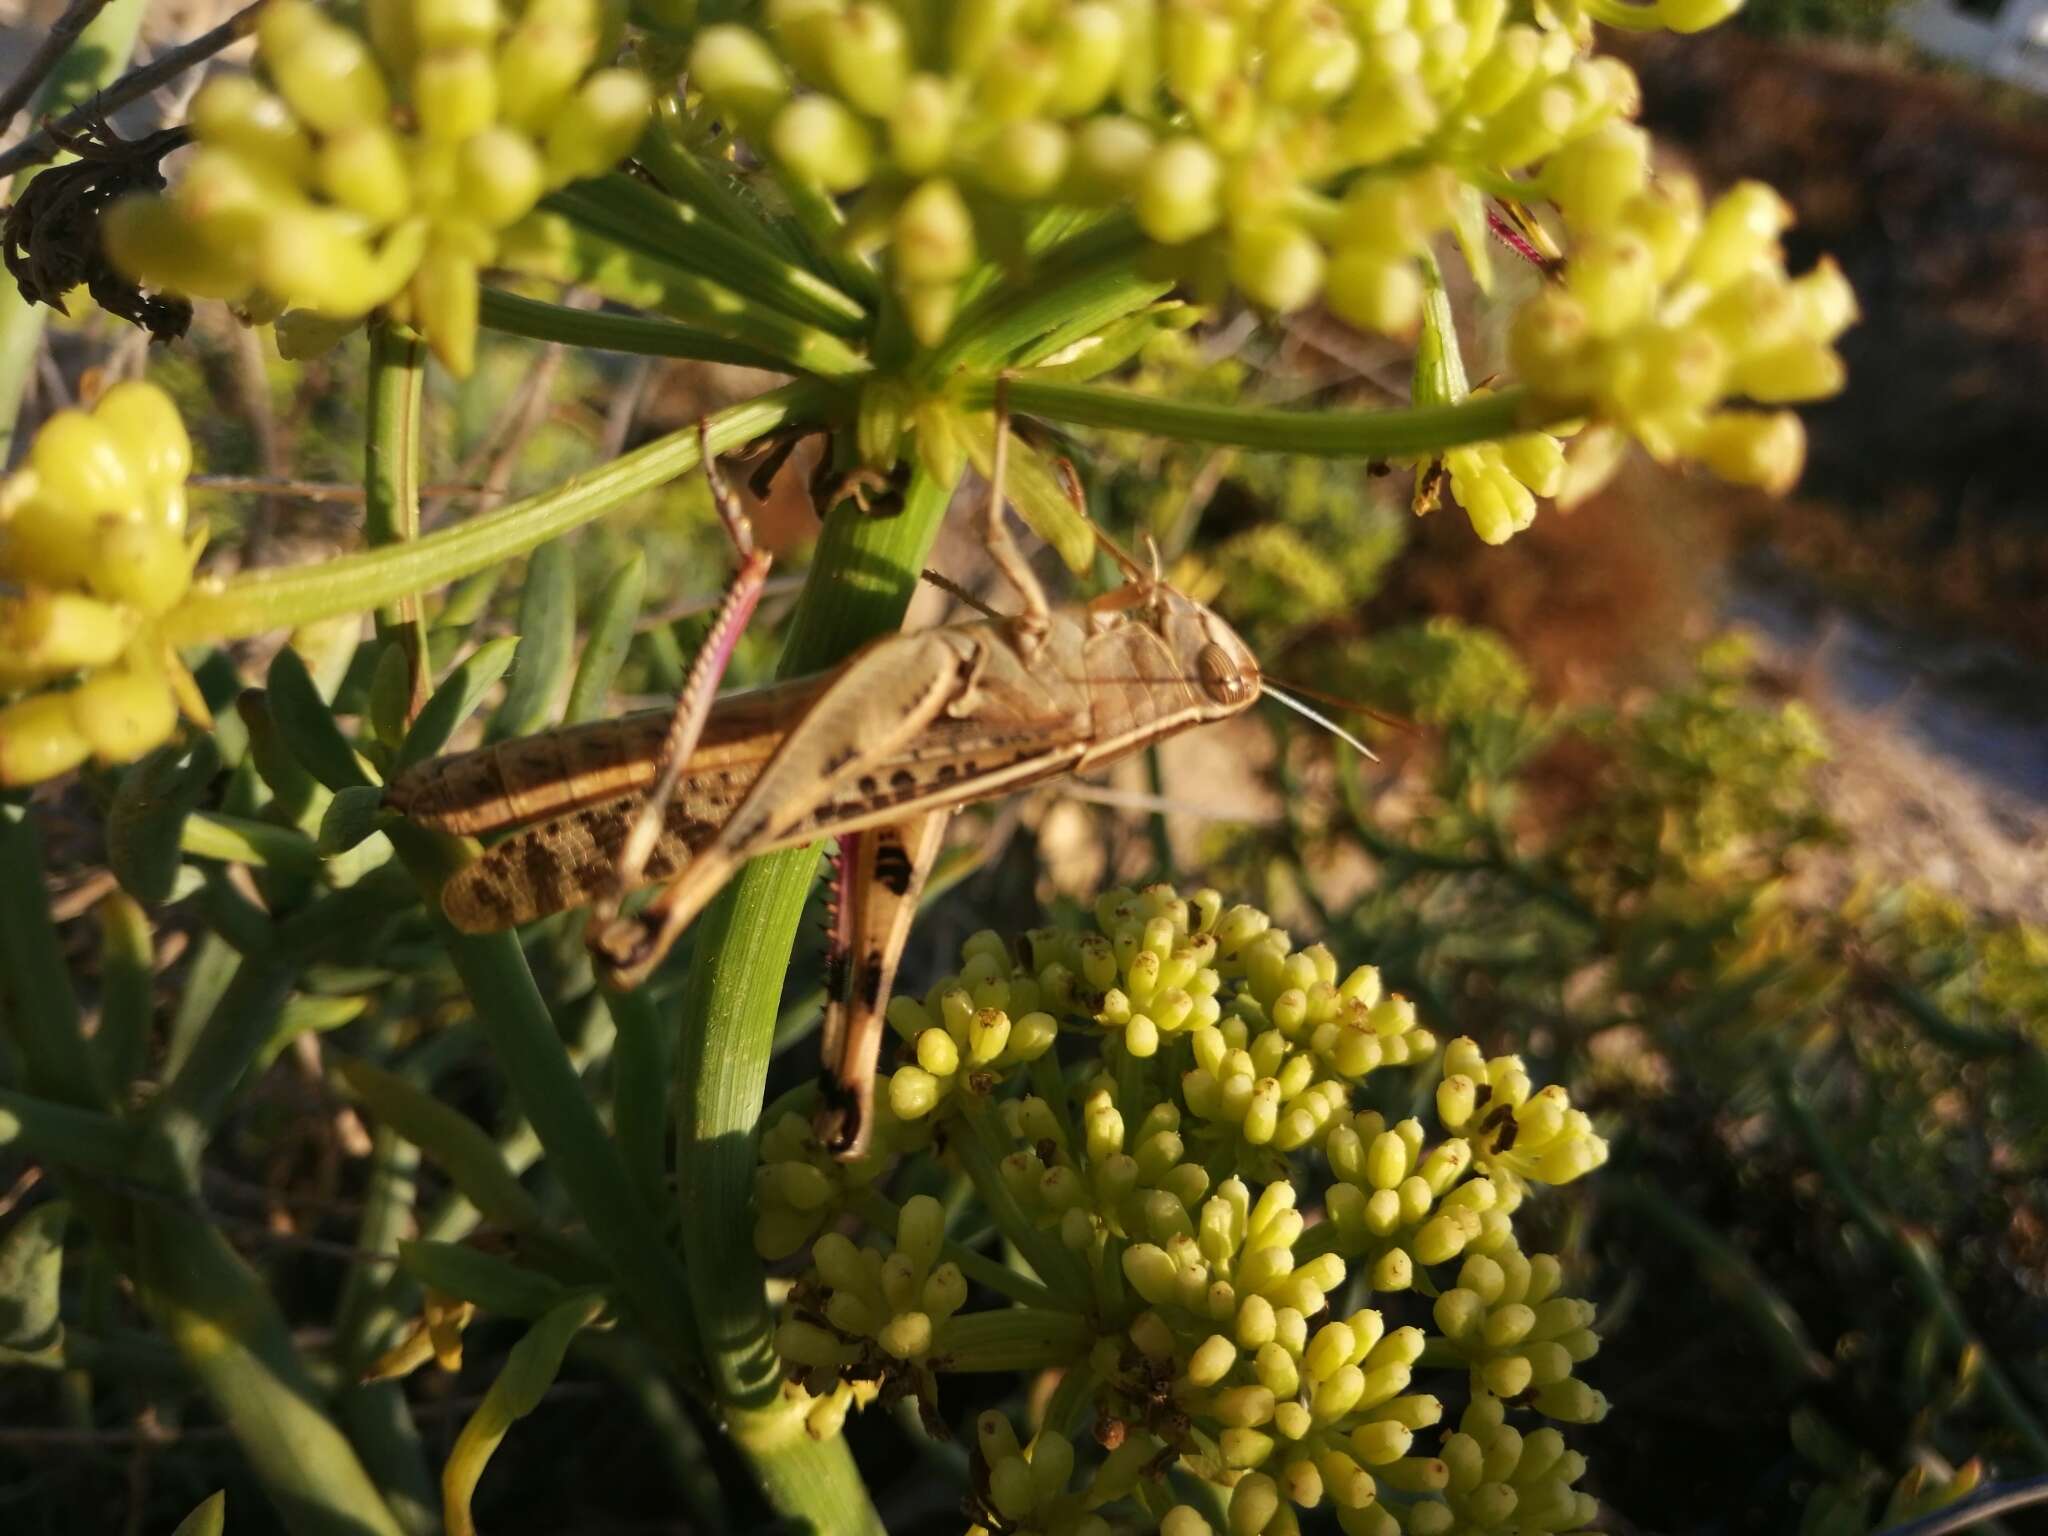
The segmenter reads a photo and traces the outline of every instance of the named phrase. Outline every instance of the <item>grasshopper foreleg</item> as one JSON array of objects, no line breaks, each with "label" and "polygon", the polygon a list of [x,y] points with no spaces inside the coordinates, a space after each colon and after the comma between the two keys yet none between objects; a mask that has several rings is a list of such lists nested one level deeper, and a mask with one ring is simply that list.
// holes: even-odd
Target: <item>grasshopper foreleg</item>
[{"label": "grasshopper foreleg", "polygon": [[731,655],[764,590],[773,556],[755,546],[750,520],[725,483],[709,445],[707,427],[700,421],[698,430],[701,458],[716,511],[740,558],[736,574],[686,678],[661,749],[656,777],[634,818],[606,892],[593,905],[593,920],[587,933],[592,947],[603,954],[625,895],[643,883],[647,865],[659,841],[682,774],[698,746]]},{"label": "grasshopper foreleg", "polygon": [[985,518],[985,544],[997,570],[1022,603],[1023,611],[1009,621],[1020,652],[1027,660],[1036,653],[1050,628],[1050,606],[1041,585],[1009,532],[1005,518],[1005,485],[1009,438],[1008,375],[998,375],[995,394],[995,431]]}]

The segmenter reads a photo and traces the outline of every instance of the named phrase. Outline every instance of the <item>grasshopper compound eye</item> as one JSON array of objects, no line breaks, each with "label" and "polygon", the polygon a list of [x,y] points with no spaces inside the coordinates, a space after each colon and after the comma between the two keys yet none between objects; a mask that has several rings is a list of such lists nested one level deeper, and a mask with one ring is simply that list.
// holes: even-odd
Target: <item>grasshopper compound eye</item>
[{"label": "grasshopper compound eye", "polygon": [[1246,701],[1249,697],[1249,684],[1236,660],[1218,643],[1211,641],[1202,647],[1196,657],[1196,672],[1203,689],[1216,703],[1229,705]]}]

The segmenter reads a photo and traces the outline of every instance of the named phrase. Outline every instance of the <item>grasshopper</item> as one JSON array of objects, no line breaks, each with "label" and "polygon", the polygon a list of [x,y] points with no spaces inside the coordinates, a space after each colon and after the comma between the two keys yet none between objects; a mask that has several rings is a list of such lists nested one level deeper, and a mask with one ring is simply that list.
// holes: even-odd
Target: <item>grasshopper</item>
[{"label": "grasshopper", "polygon": [[[740,555],[740,569],[675,707],[542,733],[419,764],[394,780],[386,801],[418,823],[469,835],[521,826],[445,882],[442,909],[464,931],[499,931],[572,906],[594,908],[586,938],[609,984],[636,986],[741,864],[758,855],[836,838],[839,851],[817,1133],[842,1158],[860,1155],[870,1132],[872,1088],[896,966],[947,820],[957,808],[1118,760],[1168,736],[1242,713],[1263,693],[1256,656],[1223,619],[1163,581],[1104,539],[1127,576],[1121,587],[1083,604],[1052,607],[1004,526],[1003,484],[1009,425],[1000,399],[985,526],[987,549],[1020,610],[874,640],[828,673],[713,699],[720,674],[768,570],[708,451],[703,459],[719,513]],[[627,891],[655,881],[666,887],[639,913],[620,913]]]}]

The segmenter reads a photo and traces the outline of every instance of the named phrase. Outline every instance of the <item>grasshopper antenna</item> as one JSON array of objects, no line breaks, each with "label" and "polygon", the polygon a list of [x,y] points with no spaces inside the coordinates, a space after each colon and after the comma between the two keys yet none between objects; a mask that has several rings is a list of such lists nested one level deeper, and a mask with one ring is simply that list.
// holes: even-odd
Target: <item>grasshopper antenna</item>
[{"label": "grasshopper antenna", "polygon": [[1293,711],[1321,726],[1331,734],[1349,745],[1370,761],[1379,761],[1378,756],[1358,738],[1301,700],[1290,696],[1268,680],[1262,683],[1261,692]]}]

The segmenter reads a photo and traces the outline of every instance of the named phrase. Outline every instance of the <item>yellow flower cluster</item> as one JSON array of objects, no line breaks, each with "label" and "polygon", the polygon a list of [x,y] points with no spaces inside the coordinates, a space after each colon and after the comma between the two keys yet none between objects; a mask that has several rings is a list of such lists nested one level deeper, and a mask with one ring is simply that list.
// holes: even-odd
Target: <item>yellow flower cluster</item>
[{"label": "yellow flower cluster", "polygon": [[92,756],[105,764],[130,761],[170,737],[182,703],[200,709],[187,678],[153,624],[186,594],[202,539],[188,530],[185,483],[192,464],[191,444],[174,405],[157,387],[138,381],[115,385],[89,411],[61,410],[40,428],[20,469],[0,483],[0,577],[19,594],[0,597],[0,694],[84,674],[75,685],[47,689],[0,708],[0,787],[33,783],[67,771]]},{"label": "yellow flower cluster", "polygon": [[967,1282],[956,1264],[937,1261],[944,1235],[944,1214],[936,1199],[920,1195],[905,1203],[899,1217],[893,1250],[886,1257],[877,1249],[860,1247],[839,1232],[826,1233],[815,1242],[811,1255],[817,1278],[815,1318],[796,1316],[784,1320],[777,1330],[776,1346],[786,1360],[804,1369],[803,1385],[815,1395],[825,1395],[838,1375],[854,1364],[921,1363],[932,1351],[936,1332],[967,1300]]},{"label": "yellow flower cluster", "polygon": [[885,1096],[891,1114],[900,1121],[915,1122],[931,1116],[965,1086],[985,1096],[1011,1069],[1042,1057],[1052,1046],[1058,1032],[1054,1017],[1039,1007],[1039,984],[1028,975],[1015,974],[1000,935],[985,931],[963,945],[963,971],[939,980],[921,1002],[900,994],[888,1005],[887,1019],[909,1047],[915,1059],[888,1078]]},{"label": "yellow flower cluster", "polygon": [[1560,287],[1547,289],[1516,315],[1509,342],[1514,371],[1533,392],[1563,410],[1587,409],[1623,427],[1660,460],[1697,459],[1730,480],[1781,493],[1796,480],[1804,458],[1804,429],[1791,411],[1725,407],[1732,396],[1766,407],[1820,398],[1840,390],[1845,371],[1833,342],[1857,317],[1856,301],[1838,267],[1826,260],[1796,280],[1786,273],[1780,239],[1792,213],[1779,195],[1759,182],[1740,183],[1707,205],[1689,176],[1650,177],[1648,140],[1639,130],[1613,124],[1553,157],[1542,180],[1577,237]]},{"label": "yellow flower cluster", "polygon": [[1555,1084],[1535,1091],[1520,1056],[1485,1057],[1475,1042],[1463,1037],[1445,1049],[1444,1076],[1436,1094],[1437,1117],[1446,1130],[1470,1141],[1475,1169],[1493,1180],[1517,1202],[1527,1183],[1563,1184],[1605,1163],[1609,1149],[1583,1111],[1572,1108],[1567,1090]]},{"label": "yellow flower cluster", "polygon": [[450,371],[466,375],[473,361],[480,269],[495,260],[501,232],[528,214],[545,191],[608,169],[635,145],[651,107],[651,87],[639,70],[593,67],[610,49],[610,23],[600,0],[530,0],[510,19],[495,0],[371,0],[361,11],[366,32],[330,16],[308,0],[270,0],[257,25],[258,57],[267,85],[244,75],[214,75],[193,101],[191,124],[199,147],[168,194],[136,194],[111,208],[103,228],[114,261],[142,282],[195,297],[221,298],[268,315],[289,306],[344,320],[383,306],[421,330]]},{"label": "yellow flower cluster", "polygon": [[689,59],[692,84],[790,177],[829,194],[863,193],[849,224],[853,240],[883,250],[916,335],[930,343],[944,332],[975,263],[1026,249],[1031,204],[1130,208],[1143,232],[1181,271],[1214,272],[1272,311],[1296,310],[1319,298],[1357,324],[1394,333],[1414,327],[1423,293],[1413,259],[1456,215],[1464,175],[1518,173],[1637,107],[1637,85],[1625,65],[1587,54],[1585,30],[1539,6],[1533,22],[1511,19],[1509,0],[1273,0],[1263,4],[1192,0],[971,0],[939,9],[881,0],[767,0],[764,32],[729,23],[704,28]]},{"label": "yellow flower cluster", "polygon": [[826,1222],[845,1211],[849,1194],[871,1186],[885,1170],[897,1138],[884,1101],[877,1106],[880,1116],[869,1154],[852,1161],[837,1160],[818,1140],[808,1119],[796,1113],[783,1113],[760,1137],[755,1178],[756,1216],[753,1238],[756,1251],[764,1260],[778,1260],[796,1253],[820,1231]]},{"label": "yellow flower cluster", "polygon": [[1563,1274],[1553,1255],[1526,1256],[1512,1248],[1496,1256],[1468,1255],[1454,1287],[1444,1291],[1434,1302],[1433,1316],[1444,1337],[1470,1365],[1474,1390],[1512,1399],[1533,1390],[1535,1408],[1551,1417],[1568,1422],[1595,1422],[1606,1414],[1605,1398],[1570,1375],[1574,1366],[1598,1352],[1592,1303],[1556,1295]]},{"label": "yellow flower cluster", "polygon": [[1070,1488],[1077,1458],[1071,1438],[1051,1429],[1042,1429],[1028,1445],[1020,1444],[1013,1426],[1002,1412],[984,1412],[976,1422],[976,1497],[984,1517],[968,1529],[970,1536],[1109,1536],[1113,1526],[1095,1510],[1129,1494],[1159,1447],[1146,1437],[1132,1437],[1112,1451],[1079,1488]]}]

